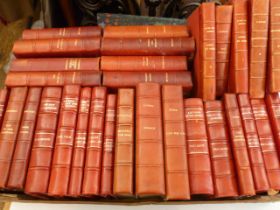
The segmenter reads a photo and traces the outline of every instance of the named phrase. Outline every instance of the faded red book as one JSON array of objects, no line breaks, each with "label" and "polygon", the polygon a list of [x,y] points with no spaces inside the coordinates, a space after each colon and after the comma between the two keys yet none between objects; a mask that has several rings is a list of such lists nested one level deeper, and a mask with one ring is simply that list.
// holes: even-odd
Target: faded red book
[{"label": "faded red book", "polygon": [[267,192],[269,189],[269,184],[266,172],[266,170],[263,157],[259,138],[252,109],[250,101],[249,96],[248,94],[239,94],[237,97],[239,105],[239,108],[243,125],[244,132],[246,139],[251,166],[253,176],[255,185],[255,189],[257,193]]},{"label": "faded red book", "polygon": [[115,141],[116,115],[117,95],[113,94],[108,94],[107,99],[106,110],[105,119],[104,138],[103,147],[101,176],[100,191],[100,195],[104,196],[108,196],[113,195],[113,176],[114,154]]},{"label": "faded red book", "polygon": [[82,190],[82,184],[83,176],[84,164],[86,153],[86,147],[88,131],[88,124],[90,107],[91,93],[91,88],[87,87],[81,89],[80,97],[79,102],[79,106],[77,120],[75,136],[73,151],[70,176],[69,182],[68,193],[69,196],[76,197],[81,196]]},{"label": "faded red book", "polygon": [[252,171],[246,142],[246,138],[244,132],[240,113],[237,99],[235,94],[224,94],[224,102],[225,110],[229,132],[234,160],[236,173],[238,178],[239,191],[239,195],[244,196],[252,196],[256,194],[255,189]]},{"label": "faded red book", "polygon": [[1,170],[0,177],[0,189],[6,188],[8,182],[9,174],[15,147],[21,120],[28,89],[27,87],[16,87],[11,89],[10,95],[4,116],[0,134],[0,172]]},{"label": "faded red book", "polygon": [[136,88],[136,131],[135,154],[135,187],[136,195],[140,197],[153,196],[158,196],[162,197],[165,196],[164,156],[163,145],[162,125],[161,94],[161,88],[159,84],[155,83],[139,83]]},{"label": "faded red book", "polygon": [[188,70],[188,66],[187,57],[185,56],[102,56],[101,59],[101,70],[104,71],[133,71],[131,72],[138,71],[151,71],[155,72],[160,71],[184,71]]},{"label": "faded red book", "polygon": [[76,126],[78,108],[78,104],[80,92],[80,86],[70,85],[68,86],[64,86],[62,96],[59,118],[54,149],[52,160],[52,164],[49,182],[48,195],[58,197],[66,196],[68,192],[68,186],[70,178],[70,171],[71,167],[72,153],[74,142]]},{"label": "faded red book", "polygon": [[119,37],[121,38],[103,38],[101,48],[101,55],[106,56],[155,56],[155,55],[159,56],[170,55],[168,56],[174,55],[172,56],[179,55],[188,55],[195,51],[195,43],[194,38],[190,37],[179,37],[173,38],[169,37],[163,38],[125,38]]},{"label": "faded red book", "polygon": [[230,197],[234,197],[238,196],[238,192],[237,179],[235,172],[234,164],[231,149],[225,115],[223,105],[221,101],[208,101],[204,103],[204,104],[209,144],[211,159],[212,168],[212,172],[214,187],[214,194],[216,198]]},{"label": "faded red book", "polygon": [[0,90],[0,127],[1,127],[4,115],[6,108],[6,107],[8,100],[9,96],[9,92],[7,88],[4,88]]},{"label": "faded red book", "polygon": [[206,127],[205,117],[203,103],[202,99],[195,98],[184,99],[185,120],[186,134],[186,138],[188,155],[187,155],[189,163],[190,189],[191,195],[207,195],[209,196],[214,195],[214,188],[212,174],[208,139]]},{"label": "faded red book", "polygon": [[100,185],[101,167],[102,155],[103,137],[104,131],[105,111],[106,103],[107,91],[106,87],[94,87],[92,91],[90,112],[88,126],[88,134],[86,154],[84,169],[83,184],[82,193],[84,196],[99,195],[100,193]]},{"label": "faded red book", "polygon": [[18,133],[16,142],[15,149],[11,165],[10,173],[8,181],[7,188],[20,191],[23,191],[27,172],[28,168],[30,154],[33,140],[36,122],[36,118],[37,118],[40,101],[41,98],[42,88],[32,87],[28,89],[28,93],[24,107],[23,113]]},{"label": "faded red book", "polygon": [[44,57],[87,57],[98,56],[100,53],[101,38],[97,37],[88,37],[84,38],[67,38],[45,39],[37,39],[25,40],[23,39],[15,41],[12,51],[17,58],[21,58]]},{"label": "faded red book", "polygon": [[189,26],[193,36],[196,40],[196,51],[194,59],[194,66],[195,86],[195,90],[196,96],[201,98],[204,100],[215,100],[216,94],[216,31],[215,5],[214,1],[209,3],[203,3],[189,16],[188,21]]},{"label": "faded red book", "polygon": [[56,134],[60,105],[61,102],[62,88],[58,87],[45,87],[42,93],[37,120],[34,138],[30,157],[24,192],[31,195],[38,196],[42,196],[46,195],[48,191],[49,179],[51,169],[51,165]]}]

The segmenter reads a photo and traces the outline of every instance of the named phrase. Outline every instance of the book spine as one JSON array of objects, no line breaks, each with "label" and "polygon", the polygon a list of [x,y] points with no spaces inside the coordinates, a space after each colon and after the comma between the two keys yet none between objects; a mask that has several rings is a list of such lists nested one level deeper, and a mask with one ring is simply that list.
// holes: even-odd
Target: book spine
[{"label": "book spine", "polygon": [[161,91],[160,85],[156,83],[139,83],[136,88],[136,131],[135,162],[135,179],[136,195],[141,197],[144,196],[165,196],[165,186],[164,165],[163,142],[162,128]]},{"label": "book spine", "polygon": [[154,72],[161,71],[184,71],[188,70],[187,60],[187,56],[102,56],[101,59],[101,70],[104,71],[150,71]]},{"label": "book spine", "polygon": [[82,183],[83,177],[84,163],[86,155],[86,149],[88,130],[88,126],[90,106],[91,95],[92,89],[88,87],[86,87],[81,89],[79,104],[79,108],[78,113],[76,129],[74,144],[72,161],[71,168],[70,178],[68,190],[68,195],[72,197],[76,197],[81,196],[82,190]]},{"label": "book spine", "polygon": [[73,147],[75,135],[76,121],[78,109],[78,103],[80,92],[80,86],[76,86],[65,86],[63,89],[60,111],[55,143],[52,161],[48,191],[48,195],[57,197],[61,197],[67,195],[69,181]]},{"label": "book spine", "polygon": [[92,91],[91,103],[89,120],[88,125],[88,136],[85,162],[84,171],[83,183],[82,194],[86,196],[96,195],[100,195],[100,185],[101,167],[102,153],[103,139],[104,129],[105,113],[107,90],[105,87],[94,87]]},{"label": "book spine", "polygon": [[204,103],[206,119],[207,129],[211,159],[212,167],[212,173],[214,185],[215,198],[234,197],[238,196],[238,190],[233,160],[229,139],[228,132],[224,110],[223,105],[221,101],[208,101]]},{"label": "book spine", "polygon": [[9,96],[9,92],[7,88],[4,88],[0,90],[0,126],[1,128],[4,116],[6,109],[7,104]]},{"label": "book spine", "polygon": [[103,149],[103,154],[101,174],[101,179],[100,194],[103,196],[108,196],[113,195],[113,176],[114,154],[115,140],[116,116],[117,94],[108,94],[107,99],[106,109],[105,120],[104,136]]},{"label": "book spine", "polygon": [[235,94],[224,94],[224,103],[227,121],[228,124],[231,143],[233,154],[235,165],[236,172],[238,177],[239,193],[242,196],[252,196],[256,194],[255,190],[254,183],[249,157],[248,150],[245,137],[238,105],[238,102]]},{"label": "book spine", "polygon": [[0,172],[1,170],[0,177],[0,189],[6,188],[9,176],[10,168],[11,164],[17,137],[23,110],[26,97],[28,91],[27,87],[18,87],[10,89],[11,91],[6,110],[4,116],[0,134]]},{"label": "book spine", "polygon": [[38,86],[42,87],[49,86],[60,86],[71,85],[92,86],[101,85],[101,75],[99,72],[91,71],[73,71],[65,72],[67,71],[61,72],[58,71],[54,72],[26,72],[12,72],[8,73],[5,82],[6,86],[10,87],[25,86]]},{"label": "book spine", "polygon": [[36,119],[38,114],[38,110],[41,97],[42,88],[33,87],[29,88],[29,89],[25,104],[16,142],[15,149],[11,165],[10,173],[8,181],[7,188],[22,191],[24,187],[29,160],[29,158],[33,140],[35,127],[36,123]]},{"label": "book spine", "polygon": [[259,136],[261,146],[265,165],[268,179],[270,184],[270,188],[274,190],[280,190],[280,164],[275,143],[269,118],[265,103],[263,99],[251,99],[251,101],[254,117],[256,124],[257,131]]},{"label": "book spine", "polygon": [[162,88],[162,102],[163,124],[164,153],[165,155],[165,173],[166,195],[166,200],[190,200],[190,187],[188,171],[188,162],[187,155],[186,136],[184,118],[183,94],[183,90],[181,86],[171,85],[164,85]]},{"label": "book spine", "polygon": [[255,122],[249,96],[248,94],[238,94],[237,99],[239,104],[242,122],[247,144],[249,157],[250,159],[252,172],[254,180],[256,193],[260,193],[265,192],[269,190],[269,184],[264,163],[263,157],[260,144],[259,137],[257,131]]},{"label": "book spine", "polygon": [[214,189],[212,177],[211,165],[209,147],[204,111],[202,99],[196,98],[190,99],[184,99],[185,118],[186,136],[189,166],[190,186],[191,194],[194,195],[200,194],[209,195],[214,195]]},{"label": "book spine", "polygon": [[54,146],[57,127],[58,118],[61,100],[62,88],[58,87],[45,87],[42,93],[37,120],[34,138],[30,157],[28,170],[26,178],[25,188],[24,190],[26,194],[35,195],[46,195],[48,190],[49,179]]},{"label": "book spine", "polygon": [[134,170],[133,168],[134,164],[134,103],[134,89],[124,89],[120,88],[118,91],[117,108],[116,131],[115,147],[114,166],[113,195],[133,196],[134,190],[133,184]]}]

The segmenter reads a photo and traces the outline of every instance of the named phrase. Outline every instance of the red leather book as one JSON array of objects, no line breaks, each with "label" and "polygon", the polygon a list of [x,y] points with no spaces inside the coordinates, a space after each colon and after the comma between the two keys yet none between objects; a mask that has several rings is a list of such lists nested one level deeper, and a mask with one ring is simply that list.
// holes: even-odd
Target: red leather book
[{"label": "red leather book", "polygon": [[249,75],[249,90],[250,98],[264,98],[265,94],[266,86],[266,79],[267,57],[268,36],[269,14],[269,0],[251,0],[251,14],[250,23],[251,21],[250,28],[250,57],[249,70],[250,68]]},{"label": "red leather book", "polygon": [[8,100],[9,96],[9,92],[7,88],[4,88],[0,90],[0,127],[1,127],[4,115],[6,108],[6,107]]},{"label": "red leather book", "polygon": [[214,194],[216,198],[230,197],[234,197],[238,196],[238,189],[233,160],[230,143],[229,141],[228,130],[223,105],[221,101],[208,101],[204,103],[206,120],[207,130],[209,142],[209,146],[211,158],[212,170],[212,174],[214,186]]},{"label": "red leather book", "polygon": [[91,88],[87,87],[81,89],[80,97],[79,102],[79,107],[77,120],[75,136],[72,160],[70,178],[69,182],[68,193],[69,196],[76,197],[80,196],[82,192],[82,185],[84,165],[84,162],[86,154],[86,147],[88,131],[88,125],[90,105],[91,93]]},{"label": "red leather book", "polygon": [[261,147],[258,135],[254,118],[249,96],[248,94],[239,94],[237,97],[239,105],[239,108],[243,125],[244,132],[246,139],[248,150],[249,157],[253,176],[255,185],[255,189],[257,193],[260,193],[265,192],[269,190],[269,184],[264,163]]},{"label": "red leather book", "polygon": [[183,94],[183,90],[181,86],[171,85],[164,85],[162,88],[162,102],[163,124],[164,153],[165,155],[165,174],[166,196],[166,200],[190,200],[190,187],[188,171],[188,164],[187,153],[186,138],[184,118]]},{"label": "red leather book", "polygon": [[5,82],[6,86],[10,87],[23,86],[43,86],[41,87],[50,86],[60,86],[71,85],[92,86],[101,85],[101,73],[94,71],[71,71],[57,72],[59,71],[53,72],[30,72],[12,72],[8,73]]},{"label": "red leather book", "polygon": [[184,100],[185,117],[186,137],[188,156],[189,165],[190,187],[190,191],[192,195],[214,195],[214,190],[211,166],[209,147],[204,111],[202,99],[196,98],[190,98]]},{"label": "red leather book", "polygon": [[30,157],[28,170],[25,185],[24,192],[31,195],[38,196],[46,195],[48,190],[50,172],[52,159],[57,127],[62,92],[62,88],[58,87],[45,87],[42,93],[37,120],[34,138]]},{"label": "red leather book", "polygon": [[11,165],[17,138],[24,106],[28,89],[27,87],[17,87],[11,89],[10,95],[7,106],[4,116],[0,134],[0,172],[1,170],[0,177],[0,188],[6,188],[9,176],[10,168]]},{"label": "red leather book", "polygon": [[106,99],[107,91],[106,87],[94,87],[92,91],[91,103],[89,120],[88,125],[88,138],[87,143],[86,156],[84,170],[83,183],[82,194],[86,196],[96,195],[100,195],[100,183],[101,169],[102,151],[103,141],[104,127],[105,115]]},{"label": "red leather book", "polygon": [[160,85],[165,84],[182,85],[185,90],[191,90],[193,85],[192,82],[191,73],[188,71],[165,72],[150,72],[146,71],[148,72],[103,72],[103,85],[106,86],[116,88],[131,87],[135,87],[138,83],[145,82],[152,82],[162,84]]},{"label": "red leather book", "polygon": [[215,5],[214,1],[209,3],[203,3],[189,16],[188,21],[189,26],[193,36],[196,40],[196,51],[194,59],[194,72],[196,88],[195,87],[196,96],[201,98],[204,100],[214,100],[216,96],[216,38],[215,9]]},{"label": "red leather book", "polygon": [[239,195],[244,196],[252,196],[256,194],[254,184],[253,176],[249,158],[248,149],[246,143],[246,138],[244,132],[240,113],[237,99],[235,94],[224,94],[224,103],[229,133],[230,137],[232,150],[234,159],[236,173],[237,173],[239,189]]},{"label": "red leather book", "polygon": [[72,154],[73,147],[75,135],[76,121],[78,109],[78,103],[80,92],[80,86],[72,85],[64,86],[62,96],[59,118],[54,149],[49,184],[48,191],[48,195],[57,197],[61,197],[67,195],[68,191],[68,186],[70,178],[70,170],[71,166]]},{"label": "red leather book", "polygon": [[144,25],[140,26],[106,26],[104,29],[104,34],[103,36],[107,38],[150,38],[169,37],[188,37],[189,35],[188,29],[186,25]]},{"label": "red leather book", "polygon": [[113,94],[108,94],[107,98],[106,111],[105,118],[104,139],[103,145],[102,160],[101,178],[100,191],[100,195],[104,196],[108,196],[113,195],[113,174],[114,154],[115,138],[116,116],[117,95]]},{"label": "red leather book", "polygon": [[19,40],[15,41],[12,51],[17,58],[21,58],[44,57],[87,57],[98,56],[100,53],[101,38],[97,37],[88,37],[84,38],[67,38],[45,39]]},{"label": "red leather book", "polygon": [[277,154],[277,150],[274,139],[268,113],[266,107],[264,99],[251,99],[251,103],[252,107],[257,130],[259,137],[263,155],[265,167],[266,167],[267,176],[270,184],[270,188],[274,190],[280,190],[280,165],[279,158]]},{"label": "red leather book", "polygon": [[76,27],[58,28],[54,28],[34,29],[25,29],[22,34],[22,39],[45,39],[64,38],[73,38],[92,37],[100,37],[102,32],[100,27],[96,26],[88,26],[84,27]]},{"label": "red leather book", "polygon": [[190,37],[179,37],[173,38],[169,37],[163,38],[125,38],[119,37],[121,38],[103,38],[101,48],[101,55],[116,56],[153,56],[158,55],[156,56],[171,55],[188,55],[195,51],[195,43],[194,38]]},{"label": "red leather book", "polygon": [[11,64],[9,72],[29,72],[38,71],[42,72],[61,71],[61,72],[66,71],[99,71],[99,64],[100,58],[30,58],[28,59],[14,59]]},{"label": "red leather book", "polygon": [[135,154],[135,187],[136,195],[140,197],[153,196],[164,196],[165,194],[164,158],[162,129],[161,90],[160,85],[156,83],[139,83],[136,88],[136,131]]},{"label": "red leather book", "polygon": [[116,130],[115,148],[114,165],[113,193],[113,194],[119,196],[133,196],[134,192],[134,181],[133,183],[134,175],[134,114],[134,89],[124,89],[120,88],[118,91],[117,107]]},{"label": "red leather book", "polygon": [[38,111],[40,101],[41,97],[42,88],[34,87],[29,88],[29,89],[25,104],[21,121],[16,142],[15,149],[11,165],[10,173],[8,181],[7,188],[16,190],[21,191],[24,189],[25,180],[28,167],[30,154],[34,133]]},{"label": "red leather book", "polygon": [[248,93],[248,76],[249,72],[248,51],[248,0],[230,0],[233,6],[232,33],[232,43],[231,48],[230,67],[228,85],[229,91],[235,93]]},{"label": "red leather book", "polygon": [[104,71],[151,71],[155,72],[160,71],[184,71],[188,70],[187,60],[187,56],[102,56],[101,59],[101,70]]},{"label": "red leather book", "polygon": [[231,38],[232,22],[232,18],[233,6],[231,5],[222,5],[216,7],[216,95],[217,97],[221,97],[227,90],[228,74],[229,69],[230,53]]}]

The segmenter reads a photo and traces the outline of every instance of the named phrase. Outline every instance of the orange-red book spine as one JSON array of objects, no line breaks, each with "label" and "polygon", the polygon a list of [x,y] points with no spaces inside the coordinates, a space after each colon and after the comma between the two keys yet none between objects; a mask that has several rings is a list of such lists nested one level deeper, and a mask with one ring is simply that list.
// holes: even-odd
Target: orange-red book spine
[{"label": "orange-red book spine", "polygon": [[0,90],[0,127],[1,127],[3,119],[7,104],[9,96],[9,92],[7,88],[4,88]]}]

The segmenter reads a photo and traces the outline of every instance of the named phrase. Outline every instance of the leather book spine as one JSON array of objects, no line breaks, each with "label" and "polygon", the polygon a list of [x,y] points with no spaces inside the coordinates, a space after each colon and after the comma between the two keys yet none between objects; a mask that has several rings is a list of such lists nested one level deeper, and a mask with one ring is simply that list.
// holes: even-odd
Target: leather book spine
[{"label": "leather book spine", "polygon": [[6,110],[4,116],[0,134],[0,172],[1,170],[0,177],[0,189],[6,188],[9,176],[9,174],[15,147],[21,120],[23,110],[28,90],[28,87],[16,87],[11,89],[11,91]]},{"label": "leather book spine", "polygon": [[162,85],[162,102],[163,124],[164,153],[165,155],[165,175],[166,197],[167,200],[190,200],[190,188],[188,168],[187,150],[186,141],[186,136],[184,118],[183,91],[182,86],[172,85]]},{"label": "leather book spine", "polygon": [[253,176],[255,185],[255,189],[257,193],[267,192],[269,189],[269,184],[264,163],[259,137],[257,131],[253,113],[250,101],[249,96],[248,94],[239,94],[237,97],[238,102],[242,120],[244,132],[247,144],[249,157]]},{"label": "leather book spine", "polygon": [[29,164],[24,191],[27,194],[37,196],[43,196],[47,194],[48,190],[50,172],[56,133],[62,92],[62,88],[58,87],[44,87],[42,94],[38,114],[36,126],[33,143],[30,157]]},{"label": "leather book spine", "polygon": [[9,92],[7,88],[4,88],[0,90],[0,127],[1,127],[3,120],[6,109],[7,104],[9,96]]},{"label": "leather book spine", "polygon": [[272,129],[269,118],[265,103],[263,99],[251,99],[251,103],[256,124],[257,131],[259,136],[264,162],[266,169],[268,180],[270,184],[270,188],[274,190],[280,190],[280,165],[279,158],[277,154],[277,150],[272,131]]},{"label": "leather book spine", "polygon": [[19,40],[15,41],[12,51],[17,58],[22,58],[45,57],[87,57],[98,56],[100,53],[101,38],[97,37],[87,37],[85,38],[65,38],[49,39],[45,39]]},{"label": "leather book spine", "polygon": [[118,91],[117,107],[116,130],[115,146],[114,167],[113,192],[114,195],[119,196],[129,196],[129,197],[134,195],[134,181],[133,183],[134,175],[134,111],[135,107],[134,102],[134,89],[130,89],[120,88]]},{"label": "leather book spine", "polygon": [[103,147],[101,177],[100,195],[105,196],[112,196],[113,194],[113,175],[114,155],[115,139],[116,117],[116,116],[117,94],[108,94],[107,99],[105,118],[104,138]]},{"label": "leather book spine", "polygon": [[11,64],[11,66],[9,72],[47,72],[56,71],[60,72],[69,71],[99,71],[99,66],[100,58],[46,58],[29,58],[27,59],[14,59]]},{"label": "leather book spine", "polygon": [[252,196],[256,194],[254,184],[253,176],[247,146],[240,113],[237,99],[235,94],[224,94],[224,103],[227,121],[231,143],[235,166],[237,177],[238,177],[239,193],[240,196]]},{"label": "leather book spine", "polygon": [[78,109],[78,104],[80,92],[80,86],[70,85],[68,86],[64,86],[62,95],[60,111],[56,137],[54,149],[53,153],[52,164],[49,183],[48,191],[48,195],[58,197],[66,196],[68,192],[68,186],[70,177],[70,173],[73,147],[75,135],[76,125],[76,121]]},{"label": "leather book spine", "polygon": [[91,103],[89,119],[88,126],[88,137],[87,142],[86,157],[85,161],[83,182],[82,195],[86,196],[99,195],[100,193],[100,184],[101,170],[102,152],[104,128],[105,114],[107,91],[106,87],[94,87],[92,91]]},{"label": "leather book spine", "polygon": [[154,196],[158,196],[162,197],[165,196],[165,187],[164,164],[163,138],[162,131],[161,88],[159,84],[155,83],[139,83],[136,88],[136,131],[135,154],[135,187],[136,195],[140,197]]},{"label": "leather book spine", "polygon": [[27,172],[30,154],[35,128],[39,105],[41,97],[42,88],[34,87],[29,88],[29,89],[24,108],[20,125],[16,142],[15,149],[11,165],[10,173],[8,181],[7,188],[20,191],[23,191]]},{"label": "leather book spine", "polygon": [[82,190],[82,185],[84,165],[86,154],[86,149],[88,130],[88,126],[90,106],[92,88],[86,87],[81,89],[80,97],[79,102],[79,108],[78,112],[76,130],[74,143],[72,160],[70,178],[68,190],[68,195],[72,197],[76,197],[81,196]]},{"label": "leather book spine", "polygon": [[187,57],[185,56],[102,56],[101,59],[101,70],[104,71],[150,71],[154,72],[161,71],[184,71],[188,70],[188,66]]},{"label": "leather book spine", "polygon": [[194,52],[195,48],[195,42],[193,37],[178,37],[174,38],[168,37],[166,38],[103,38],[101,48],[101,55],[106,56],[162,56],[167,55],[169,56],[189,55]]},{"label": "leather book spine", "polygon": [[221,97],[227,90],[228,74],[229,69],[230,53],[231,38],[232,30],[232,18],[233,6],[231,5],[222,5],[216,7],[216,95],[217,97]]},{"label": "leather book spine", "polygon": [[184,99],[185,120],[186,134],[186,138],[188,155],[187,155],[189,163],[190,189],[191,195],[214,195],[214,188],[212,174],[210,157],[209,144],[207,133],[205,117],[203,103],[202,99],[196,98]]},{"label": "leather book spine", "polygon": [[216,198],[233,197],[238,196],[238,188],[237,184],[235,171],[229,138],[228,134],[228,130],[223,105],[221,101],[208,101],[204,103],[207,129],[211,159],[212,167],[212,172],[214,187],[214,194]]},{"label": "leather book spine", "polygon": [[52,72],[30,72],[12,72],[8,73],[5,82],[6,86],[10,87],[25,86],[38,86],[42,87],[49,86],[60,86],[71,85],[92,86],[96,86],[101,84],[101,73],[94,71],[70,71],[58,72],[60,71]]},{"label": "leather book spine", "polygon": [[25,29],[22,34],[22,39],[46,39],[65,38],[72,38],[93,37],[99,37],[103,34],[101,34],[102,30],[99,26],[88,26],[86,27],[76,27],[58,28],[54,28],[34,29]]}]

